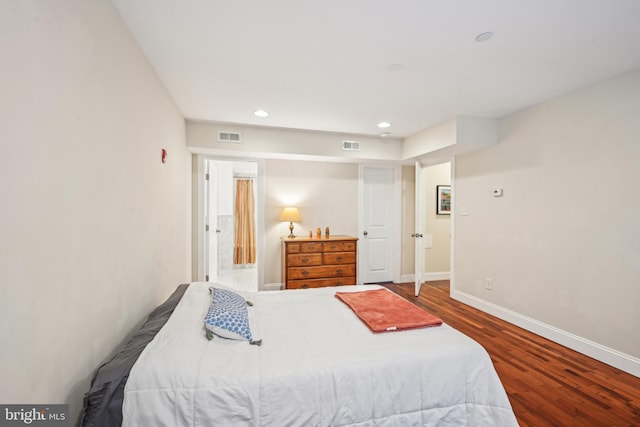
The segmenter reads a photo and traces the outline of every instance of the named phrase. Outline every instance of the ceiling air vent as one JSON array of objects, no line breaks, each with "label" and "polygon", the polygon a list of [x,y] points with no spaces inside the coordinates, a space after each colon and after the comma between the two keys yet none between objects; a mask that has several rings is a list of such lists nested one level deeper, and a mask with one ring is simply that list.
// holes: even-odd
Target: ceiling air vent
[{"label": "ceiling air vent", "polygon": [[360,142],[358,141],[354,141],[344,140],[342,143],[342,148],[343,150],[352,151],[360,151]]},{"label": "ceiling air vent", "polygon": [[235,143],[240,143],[241,141],[241,135],[239,132],[223,131],[218,131],[218,141],[222,142]]}]

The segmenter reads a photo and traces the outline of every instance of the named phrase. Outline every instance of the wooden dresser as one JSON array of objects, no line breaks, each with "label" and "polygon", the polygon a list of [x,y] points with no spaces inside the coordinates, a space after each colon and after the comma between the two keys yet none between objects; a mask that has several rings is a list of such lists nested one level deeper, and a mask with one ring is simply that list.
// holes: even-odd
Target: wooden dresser
[{"label": "wooden dresser", "polygon": [[332,286],[356,285],[357,245],[357,238],[349,236],[332,236],[328,238],[302,238],[298,237],[291,239],[282,236],[282,278],[286,289],[296,289]]}]

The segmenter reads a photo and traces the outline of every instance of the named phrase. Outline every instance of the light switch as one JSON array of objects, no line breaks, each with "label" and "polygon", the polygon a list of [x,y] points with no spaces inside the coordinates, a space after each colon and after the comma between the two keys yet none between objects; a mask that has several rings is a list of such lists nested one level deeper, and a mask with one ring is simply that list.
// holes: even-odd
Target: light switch
[{"label": "light switch", "polygon": [[423,241],[424,247],[425,249],[429,249],[432,248],[432,241],[433,235],[429,234],[425,234],[423,237]]}]

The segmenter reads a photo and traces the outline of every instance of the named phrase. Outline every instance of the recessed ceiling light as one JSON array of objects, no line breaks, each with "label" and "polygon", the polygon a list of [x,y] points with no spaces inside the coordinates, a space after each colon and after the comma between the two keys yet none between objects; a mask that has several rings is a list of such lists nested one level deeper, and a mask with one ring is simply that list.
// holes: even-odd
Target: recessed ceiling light
[{"label": "recessed ceiling light", "polygon": [[269,113],[266,111],[262,110],[258,110],[254,112],[254,115],[261,118],[264,118],[269,116]]},{"label": "recessed ceiling light", "polygon": [[390,123],[386,122],[380,122],[376,125],[380,128],[388,128],[392,125]]},{"label": "recessed ceiling light", "polygon": [[478,42],[483,42],[488,40],[492,38],[494,34],[491,32],[485,32],[476,36],[475,40]]}]

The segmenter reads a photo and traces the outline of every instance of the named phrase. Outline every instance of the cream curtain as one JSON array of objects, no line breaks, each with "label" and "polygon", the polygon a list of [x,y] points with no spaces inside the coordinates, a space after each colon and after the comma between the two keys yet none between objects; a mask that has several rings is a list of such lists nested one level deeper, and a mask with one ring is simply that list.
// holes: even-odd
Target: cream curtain
[{"label": "cream curtain", "polygon": [[253,186],[253,179],[237,179],[236,184],[235,213],[235,232],[234,255],[234,264],[238,265],[247,264],[254,264],[256,260],[255,227],[255,204]]}]

